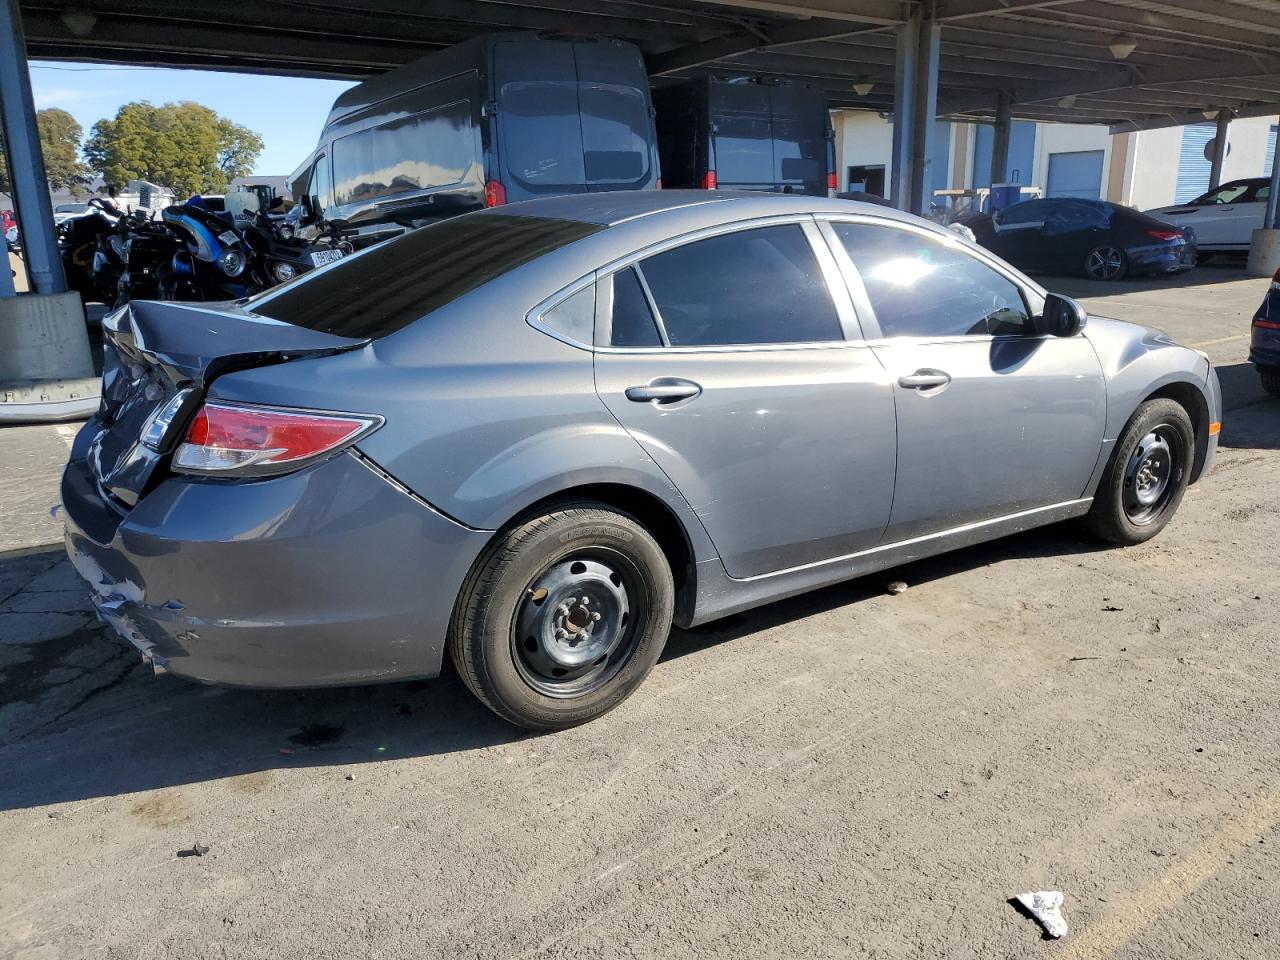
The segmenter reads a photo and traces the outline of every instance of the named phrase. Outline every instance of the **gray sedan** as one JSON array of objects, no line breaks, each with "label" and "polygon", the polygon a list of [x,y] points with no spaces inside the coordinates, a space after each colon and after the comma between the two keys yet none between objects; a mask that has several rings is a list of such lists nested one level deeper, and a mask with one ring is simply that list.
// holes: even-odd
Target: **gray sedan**
[{"label": "gray sedan", "polygon": [[693,626],[773,600],[994,537],[1076,517],[1105,542],[1136,545],[1158,533],[1214,459],[1221,408],[1217,377],[1206,357],[1150,329],[1091,316],[951,232],[883,207],[805,197],[665,191],[597,194],[516,204],[431,225],[246,301],[219,305],[134,302],[107,318],[102,410],[79,433],[62,484],[68,554],[92,588],[99,612],[159,670],[207,682],[261,686],[348,684],[438,675],[447,653],[474,694],[504,718],[531,728],[554,729],[588,721],[624,701],[657,661],[672,625]]}]

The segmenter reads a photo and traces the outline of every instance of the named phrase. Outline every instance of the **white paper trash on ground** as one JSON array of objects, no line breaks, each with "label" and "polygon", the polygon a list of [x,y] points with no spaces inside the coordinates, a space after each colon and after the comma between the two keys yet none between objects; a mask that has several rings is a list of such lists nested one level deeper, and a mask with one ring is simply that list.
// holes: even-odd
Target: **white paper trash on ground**
[{"label": "white paper trash on ground", "polygon": [[1064,901],[1064,894],[1058,891],[1039,891],[1019,894],[1015,899],[1039,922],[1050,937],[1061,938],[1068,932],[1068,925],[1061,912]]}]

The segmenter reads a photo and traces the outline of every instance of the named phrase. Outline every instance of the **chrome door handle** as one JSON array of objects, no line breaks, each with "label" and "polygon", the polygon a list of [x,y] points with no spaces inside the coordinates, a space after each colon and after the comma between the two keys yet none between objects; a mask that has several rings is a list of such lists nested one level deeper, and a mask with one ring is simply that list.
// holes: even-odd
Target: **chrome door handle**
[{"label": "chrome door handle", "polygon": [[633,386],[625,389],[625,396],[630,400],[636,402],[654,402],[658,404],[666,404],[697,397],[702,391],[701,386],[693,381],[674,378],[661,378],[646,385]]},{"label": "chrome door handle", "polygon": [[945,386],[951,382],[951,377],[943,371],[934,369],[920,369],[913,374],[900,377],[898,381],[899,387],[922,390]]}]

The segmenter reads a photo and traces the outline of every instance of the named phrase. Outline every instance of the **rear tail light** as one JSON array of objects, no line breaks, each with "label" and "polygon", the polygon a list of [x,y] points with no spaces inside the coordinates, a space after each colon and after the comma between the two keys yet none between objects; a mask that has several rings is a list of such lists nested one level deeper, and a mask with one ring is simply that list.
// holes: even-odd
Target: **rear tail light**
[{"label": "rear tail light", "polygon": [[265,406],[208,401],[198,410],[173,460],[174,469],[185,472],[219,475],[254,476],[288,472],[342,449],[382,424],[381,417],[295,410]]},{"label": "rear tail light", "polygon": [[657,178],[655,182],[655,189],[660,190],[662,189],[662,182],[661,178]]},{"label": "rear tail light", "polygon": [[836,174],[833,172],[829,172],[827,176],[827,187],[829,191],[835,191],[837,184]]},{"label": "rear tail light", "polygon": [[701,184],[701,188],[705,190],[713,190],[717,188],[717,175],[715,170],[708,170],[703,175]]},{"label": "rear tail light", "polygon": [[505,188],[500,182],[493,180],[486,181],[484,194],[485,200],[485,206],[489,208],[505,205],[506,201]]},{"label": "rear tail light", "polygon": [[1180,230],[1157,230],[1153,229],[1148,231],[1148,235],[1156,239],[1165,241],[1169,241],[1182,238],[1184,233]]}]

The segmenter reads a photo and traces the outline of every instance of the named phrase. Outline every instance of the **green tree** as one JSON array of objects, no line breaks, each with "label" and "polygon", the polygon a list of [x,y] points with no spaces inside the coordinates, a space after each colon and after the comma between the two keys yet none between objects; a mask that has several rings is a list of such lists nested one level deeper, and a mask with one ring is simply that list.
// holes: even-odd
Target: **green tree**
[{"label": "green tree", "polygon": [[[68,111],[57,108],[39,110],[36,117],[39,137],[44,158],[48,183],[53,189],[66,189],[78,195],[90,178],[91,170],[80,160],[79,152],[83,130]],[[6,158],[0,150],[0,191],[10,192]]]},{"label": "green tree", "polygon": [[143,101],[122,105],[114,119],[103,119],[94,125],[84,149],[87,160],[110,186],[120,190],[131,179],[141,179],[172,188],[180,194],[224,191],[232,178],[249,173],[263,147],[259,135],[218,115],[215,111],[194,102],[169,103],[159,106]]}]

